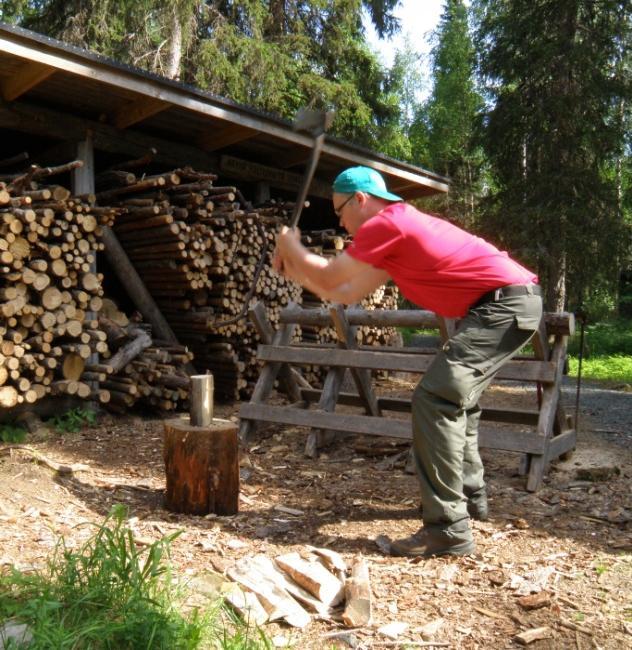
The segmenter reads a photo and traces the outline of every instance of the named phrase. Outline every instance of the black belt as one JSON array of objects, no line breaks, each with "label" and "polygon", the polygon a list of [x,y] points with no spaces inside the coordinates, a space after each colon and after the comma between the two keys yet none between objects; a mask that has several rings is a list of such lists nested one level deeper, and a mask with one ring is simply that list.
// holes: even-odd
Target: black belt
[{"label": "black belt", "polygon": [[533,295],[542,296],[541,286],[534,284],[528,284],[526,285],[508,285],[488,292],[484,294],[473,304],[471,308],[476,308],[486,303],[498,301],[505,297],[513,297],[527,295]]}]

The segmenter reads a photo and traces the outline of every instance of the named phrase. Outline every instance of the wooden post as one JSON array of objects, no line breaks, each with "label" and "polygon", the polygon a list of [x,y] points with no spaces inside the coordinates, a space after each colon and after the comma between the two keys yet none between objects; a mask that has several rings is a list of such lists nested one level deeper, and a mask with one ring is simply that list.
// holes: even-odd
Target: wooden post
[{"label": "wooden post", "polygon": [[144,317],[152,326],[154,334],[164,340],[177,344],[178,340],[146,288],[144,284],[112,230],[104,225],[102,234],[106,256],[116,274],[136,306]]},{"label": "wooden post", "polygon": [[[73,169],[71,173],[71,184],[72,192],[75,196],[79,196],[93,194],[95,190],[94,165],[94,151],[92,131],[87,129],[85,139],[76,144],[76,159],[84,162],[83,166]],[[93,351],[87,361],[91,365],[97,365],[99,362],[99,354]],[[96,319],[98,315],[93,311],[88,311],[85,318],[89,321]],[[96,275],[97,271],[96,255],[94,260],[90,265],[90,272]],[[98,388],[98,382],[90,382],[90,386],[94,389]]]}]

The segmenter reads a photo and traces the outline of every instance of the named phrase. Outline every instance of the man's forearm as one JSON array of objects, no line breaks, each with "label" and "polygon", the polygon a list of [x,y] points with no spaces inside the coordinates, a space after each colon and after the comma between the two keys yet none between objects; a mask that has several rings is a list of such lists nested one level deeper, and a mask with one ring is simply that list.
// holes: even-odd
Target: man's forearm
[{"label": "man's forearm", "polygon": [[324,287],[318,283],[310,281],[308,277],[301,275],[299,270],[289,261],[284,266],[284,274],[322,299],[332,302],[338,302],[346,304],[350,304],[356,302],[365,296],[353,288],[348,282],[331,289]]},{"label": "man's forearm", "polygon": [[295,280],[302,284],[309,282],[311,285],[326,288],[327,284],[326,272],[329,263],[325,258],[311,252],[300,244],[298,244],[288,251],[288,255],[284,259],[288,263]]}]

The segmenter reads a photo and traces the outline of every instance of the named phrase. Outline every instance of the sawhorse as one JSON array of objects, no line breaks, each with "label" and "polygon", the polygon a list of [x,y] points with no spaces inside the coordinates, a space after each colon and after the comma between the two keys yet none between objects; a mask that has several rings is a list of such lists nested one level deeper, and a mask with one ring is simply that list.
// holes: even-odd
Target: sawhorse
[{"label": "sawhorse", "polygon": [[[327,309],[303,309],[293,304],[280,313],[280,328],[274,334],[260,303],[250,313],[262,341],[257,356],[264,365],[250,402],[241,406],[240,438],[246,441],[259,421],[311,428],[305,451],[312,457],[323,441],[338,432],[383,436],[412,440],[410,419],[384,418],[384,411],[411,413],[410,399],[376,397],[371,380],[371,370],[424,373],[437,351],[416,348],[366,347],[356,346],[355,327],[371,325],[400,327],[439,328],[443,339],[447,340],[454,325],[427,311],[415,310],[381,310],[343,309],[339,304]],[[483,408],[481,419],[509,425],[529,425],[529,431],[480,427],[479,442],[480,447],[504,450],[522,454],[521,472],[528,475],[527,489],[534,492],[539,488],[547,466],[550,461],[575,449],[576,433],[561,404],[561,388],[568,336],[574,332],[574,316],[568,313],[546,313],[531,341],[533,355],[515,357],[501,368],[494,379],[536,383],[539,387],[537,410]],[[338,333],[338,346],[291,343],[297,325],[333,325]],[[292,367],[302,365],[325,366],[329,368],[322,390],[311,388]],[[278,406],[267,403],[278,377],[290,401],[288,405]],[[341,392],[343,377],[348,368],[355,383],[357,394]],[[364,407],[365,415],[334,413],[337,404]]]}]

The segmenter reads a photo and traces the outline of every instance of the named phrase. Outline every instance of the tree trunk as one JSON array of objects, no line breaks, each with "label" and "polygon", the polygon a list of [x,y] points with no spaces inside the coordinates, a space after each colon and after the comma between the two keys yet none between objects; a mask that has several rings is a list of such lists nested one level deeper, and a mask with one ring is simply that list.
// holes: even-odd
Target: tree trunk
[{"label": "tree trunk", "polygon": [[214,419],[209,427],[195,427],[183,419],[165,421],[164,454],[166,473],[166,483],[165,502],[167,508],[174,511],[200,515],[214,513],[220,515],[235,515],[238,511],[239,489],[239,472],[237,426],[228,420]]},{"label": "tree trunk", "polygon": [[181,19],[177,4],[173,6],[172,23],[172,30],[169,49],[169,56],[167,64],[166,76],[171,79],[178,79],[179,77],[183,39]]}]

